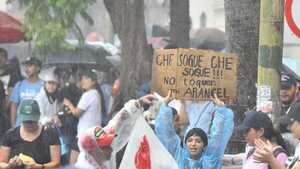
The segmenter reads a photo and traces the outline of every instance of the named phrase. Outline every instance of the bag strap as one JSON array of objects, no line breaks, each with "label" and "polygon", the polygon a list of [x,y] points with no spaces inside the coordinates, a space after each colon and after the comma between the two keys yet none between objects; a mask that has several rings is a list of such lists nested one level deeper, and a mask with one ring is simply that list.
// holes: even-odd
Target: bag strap
[{"label": "bag strap", "polygon": [[248,151],[246,158],[247,159],[255,152],[255,148],[252,148],[252,149]]}]

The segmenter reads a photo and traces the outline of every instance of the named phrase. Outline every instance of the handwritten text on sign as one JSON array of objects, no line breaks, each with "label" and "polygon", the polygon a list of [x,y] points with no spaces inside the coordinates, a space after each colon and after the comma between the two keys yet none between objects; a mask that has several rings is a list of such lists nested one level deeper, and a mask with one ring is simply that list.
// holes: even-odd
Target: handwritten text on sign
[{"label": "handwritten text on sign", "polygon": [[170,49],[168,50],[156,50],[153,62],[152,83],[152,89],[159,92],[163,95],[166,95],[168,90],[172,90],[172,92],[176,94],[177,98],[193,99],[198,100],[209,100],[215,94],[221,99],[225,100],[229,104],[236,102],[236,83],[237,63],[238,63],[236,55],[232,54],[201,50],[189,49]]}]

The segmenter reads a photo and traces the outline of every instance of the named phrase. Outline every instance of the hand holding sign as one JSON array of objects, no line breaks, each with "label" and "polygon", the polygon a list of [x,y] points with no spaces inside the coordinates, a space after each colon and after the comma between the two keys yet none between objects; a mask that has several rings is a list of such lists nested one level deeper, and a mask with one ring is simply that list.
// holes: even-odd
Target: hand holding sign
[{"label": "hand holding sign", "polygon": [[225,105],[225,103],[218,98],[216,93],[215,95],[214,93],[214,98],[212,98],[212,100],[216,105],[220,107],[224,107]]},{"label": "hand holding sign", "polygon": [[164,103],[167,104],[172,100],[171,96],[172,94],[171,90],[169,90],[167,95],[164,99]]}]

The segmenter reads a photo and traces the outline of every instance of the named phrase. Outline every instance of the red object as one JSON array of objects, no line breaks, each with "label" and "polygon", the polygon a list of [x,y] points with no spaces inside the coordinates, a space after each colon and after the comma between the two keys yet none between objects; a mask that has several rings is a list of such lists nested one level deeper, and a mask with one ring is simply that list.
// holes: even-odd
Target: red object
[{"label": "red object", "polygon": [[81,142],[82,146],[86,151],[90,151],[96,147],[95,143],[92,137],[88,135],[83,135],[81,139],[82,140]]},{"label": "red object", "polygon": [[146,136],[144,136],[142,142],[141,141],[140,146],[135,156],[135,165],[137,169],[151,169],[151,163],[150,152],[150,148],[149,143]]},{"label": "red object", "polygon": [[103,133],[103,134],[99,136],[100,137],[96,139],[97,145],[100,147],[110,147],[111,143],[112,145],[113,139],[114,139],[116,135],[114,130],[111,130],[106,133]]},{"label": "red object", "polygon": [[115,96],[119,95],[120,91],[120,79],[118,79],[120,78],[116,79],[112,87],[112,95]]},{"label": "red object", "polygon": [[22,24],[16,19],[4,12],[0,11],[0,43],[16,43],[24,39],[24,34],[22,31]]},{"label": "red object", "polygon": [[292,31],[296,36],[300,38],[300,29],[296,24],[293,17],[292,12],[292,10],[293,0],[286,0],[285,7],[285,14],[288,26],[289,26]]},{"label": "red object", "polygon": [[103,36],[100,34],[96,32],[92,32],[88,34],[86,38],[86,41],[89,42],[99,42],[100,41],[104,42],[105,41]]}]

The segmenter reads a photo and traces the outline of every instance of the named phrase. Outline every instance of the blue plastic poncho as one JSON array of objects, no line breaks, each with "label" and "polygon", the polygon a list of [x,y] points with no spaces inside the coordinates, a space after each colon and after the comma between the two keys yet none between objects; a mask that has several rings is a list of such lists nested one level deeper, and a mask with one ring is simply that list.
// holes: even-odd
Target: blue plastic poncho
[{"label": "blue plastic poncho", "polygon": [[158,137],[162,143],[173,156],[178,163],[180,169],[221,169],[222,158],[226,147],[229,140],[232,134],[234,126],[234,120],[233,122],[234,115],[231,109],[224,107],[217,107],[211,102],[207,102],[201,105],[193,104],[189,105],[188,109],[188,113],[190,124],[187,129],[186,134],[191,128],[195,128],[195,127],[203,129],[208,135],[208,145],[204,150],[201,157],[197,160],[189,159],[189,152],[185,145],[183,145],[179,136],[177,135],[172,123],[173,116],[171,108],[165,105],[165,104],[161,106],[160,111],[156,119],[155,128],[156,133]]}]

